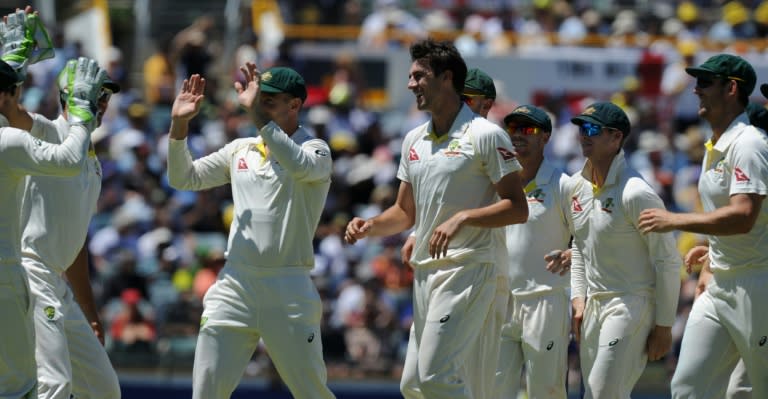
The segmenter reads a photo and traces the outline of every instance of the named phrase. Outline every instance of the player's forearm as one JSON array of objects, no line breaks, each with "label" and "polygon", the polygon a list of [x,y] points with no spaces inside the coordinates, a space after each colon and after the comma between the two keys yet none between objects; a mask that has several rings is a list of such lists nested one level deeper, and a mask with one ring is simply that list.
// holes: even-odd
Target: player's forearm
[{"label": "player's forearm", "polygon": [[679,270],[675,269],[673,270],[657,268],[656,273],[655,289],[656,305],[656,325],[669,327],[673,325],[676,317],[681,282],[680,284]]},{"label": "player's forearm", "polygon": [[395,204],[377,216],[369,220],[371,227],[368,233],[369,236],[388,236],[396,234],[406,230],[412,227],[414,223],[414,218],[410,216],[407,212],[396,204]]},{"label": "player's forearm", "polygon": [[754,225],[756,219],[752,213],[738,208],[731,205],[727,205],[711,212],[703,213],[686,213],[676,214],[673,222],[675,229],[685,231],[701,234],[712,235],[732,235],[748,233]]},{"label": "player's forearm", "polygon": [[494,228],[501,227],[512,224],[524,223],[528,217],[528,207],[526,203],[520,204],[508,199],[503,199],[495,203],[481,208],[464,210],[459,213],[462,221],[462,225],[487,228]]},{"label": "player's forearm", "polygon": [[71,266],[67,270],[65,274],[71,286],[76,301],[80,306],[86,318],[90,322],[100,322],[90,281],[90,275],[88,267],[87,252],[84,245]]}]

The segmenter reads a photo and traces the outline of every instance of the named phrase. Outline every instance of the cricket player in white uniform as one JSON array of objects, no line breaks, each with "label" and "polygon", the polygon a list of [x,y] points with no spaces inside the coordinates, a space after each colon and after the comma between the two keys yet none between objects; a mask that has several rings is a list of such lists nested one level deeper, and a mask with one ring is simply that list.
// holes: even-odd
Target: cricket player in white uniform
[{"label": "cricket player in white uniform", "polygon": [[671,327],[675,320],[680,286],[679,271],[681,260],[671,233],[642,234],[637,225],[637,218],[644,209],[664,207],[662,200],[640,176],[627,165],[622,147],[631,129],[626,113],[613,103],[601,102],[590,105],[571,122],[579,126],[582,151],[587,160],[583,169],[568,180],[564,198],[569,211],[567,215],[573,236],[571,283],[574,334],[579,344],[581,367],[585,385],[585,398],[627,399],[644,369],[647,361],[659,360],[672,348]]},{"label": "cricket player in white uniform", "polygon": [[334,398],[326,383],[327,375],[322,353],[320,326],[322,311],[321,299],[310,277],[314,261],[312,241],[329,189],[332,166],[329,147],[325,142],[312,136],[298,123],[299,113],[307,94],[303,78],[291,68],[275,67],[260,73],[251,62],[241,68],[247,85],[235,84],[240,103],[250,114],[259,132],[258,137],[233,140],[218,151],[193,162],[187,145],[188,123],[199,111],[205,84],[198,74],[185,81],[172,109],[168,163],[169,184],[178,189],[202,190],[231,183],[235,215],[230,231],[226,264],[203,299],[204,310],[195,353],[193,376],[193,399],[217,399],[230,398],[261,338],[279,374],[295,398]]},{"label": "cricket player in white uniform", "polygon": [[33,125],[30,116],[19,104],[21,78],[13,68],[4,61],[0,61],[0,154],[0,183],[5,189],[0,192],[0,275],[0,298],[2,318],[7,323],[0,331],[0,398],[32,398],[37,396],[36,383],[37,378],[35,358],[35,335],[32,316],[33,307],[27,277],[21,264],[21,234],[20,217],[23,181],[26,175],[45,175],[71,177],[80,172],[87,157],[87,151],[90,144],[89,135],[95,126],[96,98],[106,74],[94,61],[82,58],[67,64],[67,75],[71,94],[67,100],[69,108],[72,112],[68,137],[60,144],[46,143],[25,131],[8,125]]},{"label": "cricket player in white uniform", "polygon": [[569,298],[570,274],[567,267],[561,273],[551,273],[546,269],[548,254],[568,247],[570,235],[562,198],[562,188],[568,176],[545,159],[544,150],[552,131],[551,120],[545,111],[532,105],[523,105],[516,108],[503,119],[523,168],[522,175],[530,215],[526,223],[506,226],[506,242],[509,266],[507,271],[510,279],[510,291],[506,322],[502,327],[501,348],[496,376],[496,398],[516,398],[520,390],[521,374],[525,367],[528,398],[566,398],[567,359],[570,327],[569,320]]},{"label": "cricket player in white uniform", "polygon": [[[25,183],[21,214],[22,224],[22,263],[28,275],[32,295],[35,301],[34,319],[36,336],[36,355],[38,371],[38,397],[42,399],[97,398],[111,399],[120,397],[119,381],[104,347],[104,332],[94,300],[90,283],[88,259],[85,243],[88,227],[95,210],[101,187],[101,166],[91,145],[87,159],[78,175],[68,178],[41,176],[28,176]],[[62,113],[53,123],[40,115],[34,115],[34,127],[29,133],[49,143],[61,143],[69,133],[68,109],[66,100],[69,95],[65,73],[61,73],[59,84]],[[96,126],[100,125],[112,93],[119,91],[119,85],[110,80],[105,80],[98,99]]]},{"label": "cricket player in white uniform", "polygon": [[673,398],[724,398],[731,372],[742,358],[752,387],[753,398],[768,398],[768,317],[763,309],[768,300],[768,207],[764,200],[768,190],[768,140],[765,134],[750,124],[745,108],[756,83],[756,74],[751,65],[739,56],[720,54],[712,57],[699,66],[685,69],[698,80],[694,90],[700,99],[699,115],[711,125],[712,137],[708,142],[698,186],[704,212],[675,214],[662,209],[644,211],[638,220],[641,228],[645,232],[680,230],[706,234],[709,242],[709,259],[712,277],[704,293],[695,301],[687,322],[678,363],[672,382]]},{"label": "cricket player in white uniform", "polygon": [[381,214],[368,220],[355,217],[347,226],[344,239],[350,244],[367,236],[389,236],[415,226],[416,242],[410,263],[414,268],[414,325],[411,331],[400,389],[406,398],[484,398],[489,387],[481,386],[489,374],[467,366],[476,350],[487,351],[487,361],[494,366],[498,356],[499,329],[484,326],[496,317],[497,281],[504,272],[498,258],[498,245],[504,245],[499,227],[526,221],[528,211],[519,176],[521,166],[514,157],[510,140],[502,129],[471,111],[460,99],[467,71],[464,61],[451,43],[426,40],[412,44],[408,88],[415,94],[418,108],[431,113],[430,121],[410,131],[404,139],[398,177],[401,181],[396,203]]}]

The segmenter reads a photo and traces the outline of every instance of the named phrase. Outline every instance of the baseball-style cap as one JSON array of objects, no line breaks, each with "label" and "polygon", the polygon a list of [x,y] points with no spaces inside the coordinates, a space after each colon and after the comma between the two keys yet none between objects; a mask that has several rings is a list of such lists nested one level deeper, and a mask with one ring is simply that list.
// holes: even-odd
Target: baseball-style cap
[{"label": "baseball-style cap", "polygon": [[485,97],[495,99],[496,97],[496,90],[492,78],[484,72],[477,68],[472,68],[467,71],[463,93],[470,94],[477,94],[485,96]]},{"label": "baseball-style cap", "polygon": [[749,102],[745,110],[748,116],[750,123],[755,126],[764,130],[768,131],[768,110],[762,105],[753,102]]},{"label": "baseball-style cap", "polygon": [[762,85],[761,83],[760,90],[761,92],[764,97],[768,98],[768,83],[763,83]]},{"label": "baseball-style cap", "polygon": [[586,122],[592,123],[604,127],[617,129],[622,132],[625,136],[629,135],[631,128],[630,122],[625,112],[618,106],[610,102],[598,102],[590,105],[579,115],[571,119],[572,123],[579,126]]},{"label": "baseball-style cap", "polygon": [[756,84],[756,74],[752,66],[745,60],[739,56],[728,54],[718,54],[707,59],[704,63],[697,67],[690,67],[686,68],[686,72],[690,75],[695,77],[704,76],[716,76],[736,80],[749,96],[752,92]]},{"label": "baseball-style cap", "polygon": [[0,60],[0,89],[4,90],[9,88],[23,81],[19,75],[14,68],[4,61]]},{"label": "baseball-style cap", "polygon": [[283,67],[273,67],[265,71],[261,74],[260,85],[260,91],[268,93],[286,93],[301,98],[303,102],[307,97],[307,92],[304,80],[300,74],[291,68]]},{"label": "baseball-style cap", "polygon": [[538,127],[547,132],[551,132],[552,128],[551,120],[548,114],[542,109],[532,105],[521,105],[516,108],[503,119],[505,125],[511,124],[509,122],[524,123]]}]

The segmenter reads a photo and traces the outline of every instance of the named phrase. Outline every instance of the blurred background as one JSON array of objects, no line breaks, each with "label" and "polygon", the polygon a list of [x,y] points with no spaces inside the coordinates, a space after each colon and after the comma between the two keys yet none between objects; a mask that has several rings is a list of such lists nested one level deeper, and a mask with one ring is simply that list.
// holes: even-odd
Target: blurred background
[{"label": "blurred background", "polygon": [[[331,144],[334,160],[333,183],[315,239],[316,265],[312,273],[324,302],[323,341],[331,386],[340,398],[399,398],[397,387],[411,320],[411,271],[400,262],[400,250],[406,234],[344,245],[340,234],[351,216],[372,217],[394,202],[398,183],[395,176],[403,135],[429,117],[415,108],[413,98],[406,88],[409,64],[408,45],[426,36],[454,42],[470,67],[479,67],[495,79],[498,95],[489,119],[498,122],[517,105],[531,102],[551,112],[555,128],[546,154],[571,174],[584,163],[570,117],[595,100],[610,100],[620,105],[630,117],[634,131],[625,148],[629,159],[657,191],[670,210],[699,210],[696,185],[708,127],[698,120],[692,80],[683,70],[721,51],[741,55],[755,65],[759,84],[768,81],[768,1],[518,0],[226,0],[36,0],[29,3],[38,10],[56,44],[56,57],[31,66],[22,101],[29,110],[53,118],[59,113],[55,77],[67,59],[83,55],[97,59],[122,86],[94,138],[103,170],[103,189],[88,238],[94,288],[108,333],[107,348],[120,376],[125,398],[190,397],[192,359],[201,311],[201,299],[224,263],[226,239],[233,214],[229,186],[197,193],[175,191],[168,185],[165,171],[170,107],[182,79],[196,72],[207,78],[206,99],[201,115],[193,121],[190,145],[195,156],[204,156],[236,138],[254,135],[255,129],[237,105],[232,82],[242,78],[237,67],[252,60],[262,69],[281,64],[297,69],[307,80],[309,92],[302,123]],[[681,294],[673,354],[648,366],[636,390],[638,398],[665,398],[697,276],[681,270]],[[254,355],[235,398],[259,393],[263,397],[288,397],[262,347]],[[578,396],[580,379],[575,347],[570,360],[569,385],[573,398]],[[681,255],[704,238],[693,234],[677,234]],[[7,14],[24,3],[0,0],[0,12]],[[756,90],[751,100],[763,105],[766,101]]]}]

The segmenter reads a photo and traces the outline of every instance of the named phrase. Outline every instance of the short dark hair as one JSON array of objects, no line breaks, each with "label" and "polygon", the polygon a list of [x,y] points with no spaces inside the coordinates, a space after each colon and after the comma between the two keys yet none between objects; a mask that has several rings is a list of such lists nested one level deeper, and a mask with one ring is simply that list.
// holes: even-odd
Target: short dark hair
[{"label": "short dark hair", "polygon": [[455,91],[460,94],[463,90],[467,73],[467,67],[465,62],[457,49],[452,42],[448,41],[437,42],[431,38],[415,42],[410,48],[411,61],[415,62],[424,63],[429,66],[435,75],[439,75],[448,70],[452,72],[452,81]]}]

